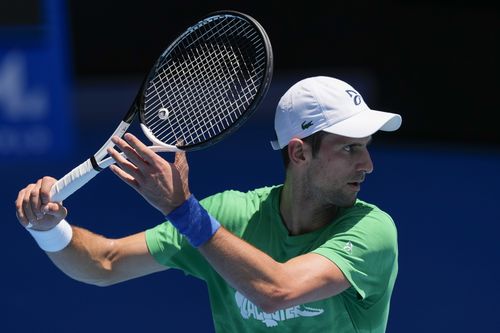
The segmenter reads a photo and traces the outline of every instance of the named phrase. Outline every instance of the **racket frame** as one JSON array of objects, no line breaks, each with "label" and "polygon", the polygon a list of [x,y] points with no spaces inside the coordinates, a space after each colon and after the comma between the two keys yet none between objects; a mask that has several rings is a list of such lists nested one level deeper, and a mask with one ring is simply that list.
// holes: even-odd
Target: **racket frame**
[{"label": "racket frame", "polygon": [[[157,60],[143,81],[131,106],[123,119],[110,137],[96,153],[56,182],[51,189],[51,201],[61,202],[68,197],[98,174],[102,170],[115,162],[113,158],[109,157],[105,158],[108,154],[107,149],[116,145],[111,140],[115,135],[122,138],[137,115],[144,135],[155,145],[148,147],[156,152],[166,152],[193,151],[212,146],[240,128],[254,112],[267,92],[272,78],[273,68],[273,54],[271,44],[268,35],[259,22],[250,16],[237,11],[225,10],[210,13],[201,19],[195,24],[187,29],[172,42]],[[145,124],[144,116],[141,111],[144,107],[144,95],[147,85],[154,75],[163,59],[195,26],[208,19],[228,15],[243,18],[253,25],[261,35],[266,53],[266,66],[261,84],[251,103],[243,114],[230,126],[218,133],[207,141],[184,146],[169,145],[157,139]]]}]

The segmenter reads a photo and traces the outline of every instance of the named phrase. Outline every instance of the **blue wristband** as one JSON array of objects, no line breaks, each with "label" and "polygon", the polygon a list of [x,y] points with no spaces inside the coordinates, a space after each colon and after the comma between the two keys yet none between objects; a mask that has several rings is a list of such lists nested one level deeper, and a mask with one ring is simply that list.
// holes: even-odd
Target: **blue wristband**
[{"label": "blue wristband", "polygon": [[184,235],[193,247],[197,247],[203,244],[211,238],[220,227],[220,223],[214,218],[203,208],[195,197],[192,194],[183,204],[168,214],[166,217],[182,235]]}]

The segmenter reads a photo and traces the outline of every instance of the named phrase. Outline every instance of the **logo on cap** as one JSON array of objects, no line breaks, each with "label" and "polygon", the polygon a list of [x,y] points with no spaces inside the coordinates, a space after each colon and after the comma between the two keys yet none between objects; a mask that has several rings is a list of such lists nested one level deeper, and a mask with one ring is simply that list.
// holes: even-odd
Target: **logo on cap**
[{"label": "logo on cap", "polygon": [[352,98],[355,105],[359,105],[361,103],[362,99],[361,95],[357,92],[354,90],[346,90],[347,94]]},{"label": "logo on cap", "polygon": [[301,125],[301,128],[304,130],[308,129],[309,127],[313,125],[313,122],[312,121],[306,122],[308,121],[304,121]]}]

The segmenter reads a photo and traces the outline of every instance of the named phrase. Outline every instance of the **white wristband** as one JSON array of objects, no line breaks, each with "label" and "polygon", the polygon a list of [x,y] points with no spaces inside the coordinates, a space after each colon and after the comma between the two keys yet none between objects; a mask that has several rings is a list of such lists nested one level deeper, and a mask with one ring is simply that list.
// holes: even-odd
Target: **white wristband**
[{"label": "white wristband", "polygon": [[70,242],[73,234],[71,225],[64,219],[50,230],[44,231],[30,229],[28,228],[28,232],[32,235],[42,250],[49,252],[56,252],[61,250],[65,248]]}]

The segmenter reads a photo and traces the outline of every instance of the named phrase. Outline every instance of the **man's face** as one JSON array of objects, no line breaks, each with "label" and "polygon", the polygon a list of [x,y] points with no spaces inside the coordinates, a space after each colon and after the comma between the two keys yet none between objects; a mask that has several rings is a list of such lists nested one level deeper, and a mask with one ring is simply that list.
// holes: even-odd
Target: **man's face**
[{"label": "man's face", "polygon": [[368,151],[367,147],[371,140],[371,136],[363,138],[349,138],[333,134],[329,134],[324,137],[319,150],[315,157],[311,158],[306,174],[307,195],[313,199],[328,205],[333,205],[341,207],[348,207],[354,204],[359,191],[361,182],[364,181],[365,175],[373,171],[373,164]]}]

